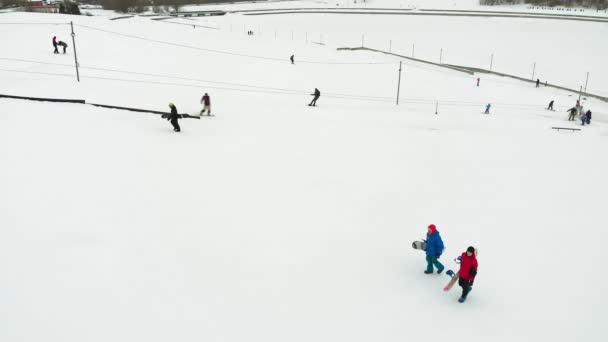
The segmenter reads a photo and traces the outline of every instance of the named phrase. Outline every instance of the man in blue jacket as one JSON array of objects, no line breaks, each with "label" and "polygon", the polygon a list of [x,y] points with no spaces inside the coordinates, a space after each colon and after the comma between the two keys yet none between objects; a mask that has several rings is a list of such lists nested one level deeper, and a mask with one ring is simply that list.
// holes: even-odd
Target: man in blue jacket
[{"label": "man in blue jacket", "polygon": [[433,273],[433,264],[437,269],[438,274],[442,273],[444,269],[444,265],[439,262],[438,260],[443,252],[444,246],[442,239],[434,224],[428,225],[426,253],[427,268],[424,272],[425,274],[429,274]]}]

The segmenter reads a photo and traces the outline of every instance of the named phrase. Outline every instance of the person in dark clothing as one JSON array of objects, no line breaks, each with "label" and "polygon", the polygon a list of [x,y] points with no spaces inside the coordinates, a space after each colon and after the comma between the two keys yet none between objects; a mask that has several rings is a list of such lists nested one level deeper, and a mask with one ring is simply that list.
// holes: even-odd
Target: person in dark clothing
[{"label": "person in dark clothing", "polygon": [[57,54],[59,53],[58,49],[58,45],[57,40],[55,35],[52,40],[52,43],[54,48],[54,52],[52,53]]},{"label": "person in dark clothing", "polygon": [[310,94],[314,96],[314,97],[309,106],[316,106],[316,102],[320,96],[320,92],[316,87],[315,90],[314,94]]},{"label": "person in dark clothing", "polygon": [[550,110],[554,110],[553,108],[554,100],[551,100],[549,104],[547,109]]},{"label": "person in dark clothing", "polygon": [[467,296],[471,290],[476,274],[477,274],[478,264],[476,257],[476,252],[475,247],[469,246],[466,251],[462,254],[460,258],[461,260],[459,274],[459,284],[462,288],[462,294],[458,301],[461,303],[465,302]]},{"label": "person in dark clothing", "polygon": [[574,121],[578,110],[577,109],[576,107],[572,107],[572,108],[566,111],[570,113],[568,120],[569,121]]},{"label": "person in dark clothing", "polygon": [[540,83],[540,79],[537,79],[536,82],[536,87],[539,87]]},{"label": "person in dark clothing", "polygon": [[64,41],[60,41],[56,44],[63,47],[63,53],[64,55],[66,53],[67,45],[68,47],[67,43],[63,42]]},{"label": "person in dark clothing", "polygon": [[171,109],[171,113],[167,119],[169,121],[170,121],[173,127],[175,132],[180,132],[181,130],[179,125],[178,120],[180,117],[176,108],[174,104],[170,102],[169,106]]},{"label": "person in dark clothing", "polygon": [[291,60],[291,64],[294,64],[294,55],[291,55],[290,60]]},{"label": "person in dark clothing", "polygon": [[200,115],[203,115],[206,111],[208,116],[210,116],[211,115],[210,110],[210,98],[208,94],[206,93],[205,93],[201,100],[201,104],[205,105],[204,106],[203,110],[200,113]]},{"label": "person in dark clothing", "polygon": [[586,122],[589,126],[590,125],[591,117],[592,112],[589,109],[586,113]]}]

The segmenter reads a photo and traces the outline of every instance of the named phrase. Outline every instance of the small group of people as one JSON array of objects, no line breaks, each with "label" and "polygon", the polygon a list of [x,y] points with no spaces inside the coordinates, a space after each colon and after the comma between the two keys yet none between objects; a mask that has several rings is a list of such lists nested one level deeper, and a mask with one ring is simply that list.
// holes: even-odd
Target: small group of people
[{"label": "small group of people", "polygon": [[250,30],[248,31],[247,32],[248,35],[252,35],[255,33],[251,30]]},{"label": "small group of people", "polygon": [[[570,112],[569,113],[568,121],[575,121],[577,115],[580,117],[583,127],[585,124],[590,125],[592,116],[592,113],[590,109],[585,112],[583,107],[579,100],[577,100],[576,105],[573,107],[567,110],[566,112]],[[552,100],[551,105],[553,102]]]},{"label": "small group of people", "polygon": [[67,43],[66,43],[62,41],[57,41],[57,37],[55,35],[52,40],[52,42],[54,49],[54,54],[59,54],[58,47],[58,46],[62,46],[63,48],[63,54],[65,54],[68,46]]},{"label": "small group of people", "polygon": [[[459,286],[462,287],[462,294],[458,301],[462,303],[465,301],[467,296],[471,290],[478,270],[478,262],[476,258],[476,250],[473,246],[469,246],[466,251],[461,254],[460,259],[460,268],[458,274],[459,278],[458,281]],[[444,245],[439,232],[434,224],[430,224],[427,228],[426,245],[426,255],[427,267],[424,273],[426,274],[430,274],[434,273],[434,267],[437,268],[437,273],[440,274],[444,271],[445,267],[439,260],[444,250]]]},{"label": "small group of people", "polygon": [[[178,113],[177,109],[174,103],[169,103],[169,107],[171,111],[169,115],[166,117],[168,121],[170,121],[173,127],[175,132],[181,132],[181,128],[178,121],[181,117]],[[207,116],[211,116],[211,112],[210,97],[206,92],[201,99],[201,103],[203,106],[203,108],[198,116],[202,116],[206,113]]]}]

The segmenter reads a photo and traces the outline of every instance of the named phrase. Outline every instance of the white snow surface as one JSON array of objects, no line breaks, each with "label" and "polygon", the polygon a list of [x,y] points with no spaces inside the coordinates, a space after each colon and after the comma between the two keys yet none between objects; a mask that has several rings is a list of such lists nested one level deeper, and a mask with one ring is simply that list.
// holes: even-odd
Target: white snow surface
[{"label": "white snow surface", "polygon": [[[578,95],[508,79],[482,75],[481,86],[475,87],[476,76],[404,60],[400,105],[395,105],[398,58],[370,53],[336,51],[337,42],[323,45],[261,33],[252,37],[227,26],[246,28],[240,15],[194,20],[195,24],[218,24],[219,31],[138,18],[111,21],[103,17],[8,13],[0,16],[0,37],[6,48],[0,54],[0,94],[81,99],[91,102],[168,111],[167,103],[174,102],[181,113],[198,113],[201,94],[209,92],[215,117],[180,120],[183,132],[174,134],[169,123],[156,115],[72,104],[0,99],[0,328],[0,341],[407,341],[606,341],[603,312],[608,303],[601,257],[607,237],[604,198],[607,191],[608,104],[590,97],[582,102],[594,113],[590,127],[565,120]],[[447,247],[441,260],[449,270],[458,268],[452,260],[471,244],[479,249],[479,274],[467,303],[458,304],[459,287],[443,293],[448,276],[424,274],[424,254],[411,248],[411,241],[422,239],[430,223],[436,224]],[[294,16],[246,18],[252,28],[272,20],[290,20],[293,25],[350,30],[353,16]],[[606,75],[606,67],[592,61],[606,56],[606,44],[591,44],[592,54],[569,54],[570,65],[594,65],[596,73]],[[407,31],[418,35],[441,26],[445,33],[467,25],[454,19],[427,18]],[[468,31],[487,31],[496,26],[521,28],[524,22],[514,19],[485,19],[474,23]],[[503,34],[505,68],[516,63],[521,42],[514,34]],[[47,24],[75,21],[81,83],[75,81],[69,26]],[[592,37],[606,25],[576,23],[573,34]],[[70,43],[69,54],[52,55],[51,36]],[[567,38],[548,29],[541,36],[548,44],[561,45]],[[322,92],[316,108],[306,106],[315,87]],[[555,62],[552,75],[565,75],[569,66]],[[391,22],[391,16],[361,21],[370,31],[377,20]],[[553,52],[539,49],[539,59],[554,60]],[[453,43],[469,44],[469,38],[452,36]],[[582,129],[576,132],[551,130],[555,126]],[[481,114],[486,103],[492,103],[491,115]],[[543,109],[554,98],[556,112]],[[287,59],[295,52],[295,66]]]}]

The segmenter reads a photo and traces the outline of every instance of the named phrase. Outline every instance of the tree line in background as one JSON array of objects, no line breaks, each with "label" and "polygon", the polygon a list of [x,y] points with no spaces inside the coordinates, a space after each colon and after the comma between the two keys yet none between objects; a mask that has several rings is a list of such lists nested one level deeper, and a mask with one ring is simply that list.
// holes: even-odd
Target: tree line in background
[{"label": "tree line in background", "polygon": [[[65,0],[59,3],[59,13],[81,15],[80,10],[78,6],[78,2],[70,0]],[[32,11],[33,5],[31,1],[25,0],[0,0],[0,4],[4,7],[23,7],[27,11]]]},{"label": "tree line in background", "polygon": [[159,12],[178,11],[181,6],[188,5],[204,4],[225,3],[229,3],[238,2],[238,0],[99,0],[104,9],[113,10],[121,12],[137,12],[139,13],[144,11],[149,7],[153,7],[154,12]]},{"label": "tree line in background", "polygon": [[602,10],[608,8],[608,0],[479,0],[480,5],[491,5],[514,4],[519,4],[523,3],[537,6],[558,7],[578,7],[599,9]]}]

